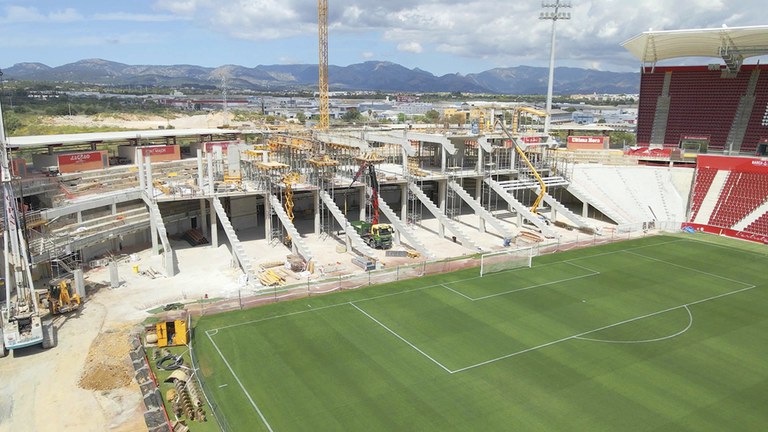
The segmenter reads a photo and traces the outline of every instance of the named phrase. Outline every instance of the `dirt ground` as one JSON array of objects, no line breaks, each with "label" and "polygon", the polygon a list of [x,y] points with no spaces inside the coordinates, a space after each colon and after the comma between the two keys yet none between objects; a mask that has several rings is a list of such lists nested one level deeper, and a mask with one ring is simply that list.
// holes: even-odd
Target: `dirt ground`
[{"label": "dirt ground", "polygon": [[97,127],[117,127],[129,129],[139,129],[143,130],[173,127],[179,129],[214,128],[225,125],[240,127],[244,124],[240,122],[235,122],[232,113],[226,114],[222,112],[211,112],[211,113],[192,115],[179,115],[173,118],[151,115],[123,114],[118,116],[98,115],[87,116],[85,115],[63,116],[50,117],[45,120],[52,124],[64,126]]}]

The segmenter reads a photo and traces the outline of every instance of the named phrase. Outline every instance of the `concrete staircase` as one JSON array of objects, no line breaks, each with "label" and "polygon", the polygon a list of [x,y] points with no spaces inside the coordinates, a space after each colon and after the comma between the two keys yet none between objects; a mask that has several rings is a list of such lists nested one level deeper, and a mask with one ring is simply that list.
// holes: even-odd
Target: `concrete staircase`
[{"label": "concrete staircase", "polygon": [[292,244],[298,254],[303,257],[305,261],[309,262],[312,258],[312,254],[306,244],[302,239],[299,233],[285,211],[279,199],[270,193],[269,197],[270,203],[273,210],[280,220],[286,230],[291,237]]},{"label": "concrete staircase", "polygon": [[497,231],[506,239],[510,239],[514,237],[512,231],[501,221],[495,217],[487,210],[460,185],[452,180],[448,182],[448,187],[455,191],[477,214]]},{"label": "concrete staircase", "polygon": [[[574,223],[578,228],[591,229],[595,229],[596,227],[588,223],[581,217],[573,212],[549,194],[545,193],[543,201],[550,206],[553,210],[557,211],[557,214],[562,216]],[[541,191],[537,186],[534,190],[537,194]]]},{"label": "concrete staircase", "polygon": [[179,271],[175,252],[171,247],[170,243],[160,209],[156,202],[150,199],[144,193],[143,199],[149,208],[150,220],[155,226],[163,248],[163,258],[165,273],[167,277],[175,276]]},{"label": "concrete staircase", "polygon": [[513,196],[506,191],[499,183],[487,177],[484,181],[503,199],[523,217],[539,229],[544,236],[552,238],[558,237],[557,233],[535,214]]},{"label": "concrete staircase", "polygon": [[341,227],[343,227],[344,231],[351,243],[353,248],[357,249],[361,254],[370,257],[375,257],[375,251],[367,245],[354,228],[348,221],[342,212],[338,207],[331,196],[325,191],[320,190],[319,195],[320,199],[329,210]]},{"label": "concrete staircase", "polygon": [[[405,238],[405,242],[428,259],[435,259],[436,257],[410,230],[405,223],[402,222],[396,214],[380,196],[378,198],[379,208],[380,212],[386,216],[389,222],[400,235]],[[372,192],[370,188],[367,188],[367,192],[370,196]]]},{"label": "concrete staircase", "polygon": [[611,207],[596,199],[586,191],[575,183],[571,183],[566,190],[579,200],[593,207],[599,211],[619,225],[631,223],[630,220],[616,212]]},{"label": "concrete staircase", "polygon": [[440,223],[451,231],[465,248],[476,250],[478,248],[474,241],[465,233],[463,231],[456,222],[448,218],[426,195],[418,186],[412,183],[408,183],[408,188],[437,219]]},{"label": "concrete staircase", "polygon": [[219,198],[212,199],[213,207],[217,216],[219,225],[222,227],[230,243],[232,253],[238,262],[244,272],[250,280],[257,280],[254,266],[250,258],[247,254],[234,229]]}]

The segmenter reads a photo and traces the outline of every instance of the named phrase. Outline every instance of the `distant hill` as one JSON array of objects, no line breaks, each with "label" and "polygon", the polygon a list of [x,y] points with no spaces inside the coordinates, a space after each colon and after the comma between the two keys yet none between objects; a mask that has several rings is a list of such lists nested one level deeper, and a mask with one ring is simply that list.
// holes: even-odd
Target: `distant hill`
[{"label": "distant hill", "polygon": [[[286,65],[259,65],[251,68],[237,65],[227,65],[214,68],[191,65],[130,65],[99,59],[88,59],[56,67],[52,67],[39,63],[20,63],[3,70],[6,78],[24,80],[120,85],[137,85],[174,87],[187,86],[221,86],[222,78],[226,78],[227,86],[234,89],[270,90],[313,89],[318,83],[317,65],[306,64]],[[369,61],[347,66],[328,66],[331,90],[367,90],[413,92],[454,92],[510,94],[546,94],[548,68],[522,66],[493,69],[475,74],[450,74],[439,76],[417,68],[409,69],[396,63],[381,61]],[[562,67],[555,70],[555,94],[590,93],[639,93],[640,73],[620,73]]]}]

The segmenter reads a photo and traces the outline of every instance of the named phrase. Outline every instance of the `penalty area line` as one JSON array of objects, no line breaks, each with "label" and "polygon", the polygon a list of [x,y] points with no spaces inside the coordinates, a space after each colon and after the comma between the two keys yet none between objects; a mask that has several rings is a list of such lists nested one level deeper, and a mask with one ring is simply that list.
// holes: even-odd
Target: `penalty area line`
[{"label": "penalty area line", "polygon": [[207,336],[211,342],[228,369],[253,407],[268,430],[268,431],[273,432],[273,430],[263,414],[251,396],[246,389],[243,384],[218,346],[213,339],[211,335],[206,332]]},{"label": "penalty area line", "polygon": [[406,344],[438,366],[447,372],[453,374],[454,372],[439,362],[419,348],[394,331],[362,309],[350,301],[349,304],[370,319]]}]

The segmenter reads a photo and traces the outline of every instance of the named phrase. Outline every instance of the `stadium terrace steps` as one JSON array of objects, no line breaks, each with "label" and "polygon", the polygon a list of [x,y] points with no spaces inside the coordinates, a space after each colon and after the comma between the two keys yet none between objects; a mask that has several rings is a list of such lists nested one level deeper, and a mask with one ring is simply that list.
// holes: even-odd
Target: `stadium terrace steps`
[{"label": "stadium terrace steps", "polygon": [[305,242],[302,239],[298,231],[295,227],[285,211],[279,199],[274,194],[269,194],[269,199],[272,209],[278,217],[289,235],[291,236],[292,245],[295,246],[297,253],[303,257],[306,262],[309,262],[312,258],[312,254]]},{"label": "stadium terrace steps", "polygon": [[144,193],[143,198],[150,210],[149,212],[151,221],[155,224],[159,238],[163,247],[163,257],[166,276],[171,277],[178,273],[178,267],[175,256],[175,251],[171,248],[164,222],[159,207],[156,202],[150,199]]},{"label": "stadium terrace steps", "polygon": [[555,231],[548,226],[548,225],[513,196],[506,191],[499,183],[487,177],[484,181],[503,199],[511,206],[524,218],[541,230],[541,233],[547,237],[554,238],[559,237]]},{"label": "stadium terrace steps", "polygon": [[707,224],[709,221],[718,203],[718,199],[728,176],[728,171],[718,171],[713,178],[696,216],[693,222],[699,224]]},{"label": "stadium terrace steps", "polygon": [[695,182],[693,189],[690,220],[694,222],[711,187],[713,181],[718,171],[717,169],[709,168],[697,168]]},{"label": "stadium terrace steps", "polygon": [[437,219],[440,223],[446,227],[458,238],[460,243],[466,248],[476,250],[479,248],[472,239],[465,233],[461,229],[457,223],[446,216],[440,208],[436,206],[418,186],[412,183],[408,183],[408,188]]},{"label": "stadium terrace steps", "polygon": [[[761,219],[765,219],[768,214],[768,201],[765,201],[753,211],[743,218],[732,227],[735,230],[742,231],[757,232],[750,229],[761,228],[762,223]],[[764,228],[758,233],[764,234],[768,234]]]},{"label": "stadium terrace steps", "polygon": [[490,225],[500,234],[505,238],[512,238],[513,236],[512,232],[507,227],[504,223],[495,217],[487,210],[460,185],[451,179],[448,183],[448,186],[458,194],[476,213],[478,215]]},{"label": "stadium terrace steps", "polygon": [[[398,233],[405,238],[406,243],[421,254],[429,259],[435,259],[436,257],[416,236],[412,231],[408,229],[407,225],[403,223],[395,213],[383,199],[381,196],[378,196],[379,209]],[[367,192],[370,197],[372,190],[367,188]]]},{"label": "stadium terrace steps", "polygon": [[362,254],[369,257],[375,257],[375,251],[367,245],[347,219],[329,194],[325,190],[320,190],[319,195],[320,199],[329,210],[341,227],[343,227],[345,233],[349,238],[352,246]]},{"label": "stadium terrace steps", "polygon": [[588,192],[576,183],[572,182],[567,188],[566,190],[579,200],[593,207],[615,222],[618,225],[631,223],[625,218],[601,201],[596,199]]},{"label": "stadium terrace steps", "polygon": [[251,259],[247,254],[234,229],[219,198],[213,198],[212,201],[213,207],[219,220],[219,222],[228,238],[232,249],[232,253],[238,261],[241,268],[250,280],[257,280],[255,271]]},{"label": "stadium terrace steps", "polygon": [[[595,229],[597,228],[595,226],[588,223],[582,218],[576,214],[549,194],[545,193],[543,201],[547,204],[559,214],[574,223],[578,228]],[[535,188],[536,193],[540,193],[540,188]]]}]

